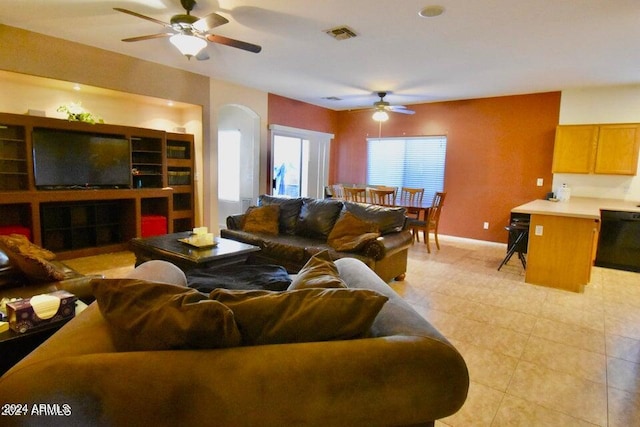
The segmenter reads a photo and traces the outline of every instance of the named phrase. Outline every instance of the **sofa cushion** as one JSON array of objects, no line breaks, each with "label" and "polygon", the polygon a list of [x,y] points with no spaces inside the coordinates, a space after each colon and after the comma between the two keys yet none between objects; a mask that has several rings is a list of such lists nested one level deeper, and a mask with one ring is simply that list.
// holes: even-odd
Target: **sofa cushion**
[{"label": "sofa cushion", "polygon": [[93,279],[91,285],[101,312],[108,324],[116,347],[119,351],[161,350],[176,349],[224,348],[239,345],[241,340],[232,311],[221,303],[211,300],[194,289],[176,285],[145,281],[140,279]]},{"label": "sofa cushion", "polygon": [[302,203],[302,199],[298,198],[291,199],[289,198],[277,197],[266,195],[260,195],[258,201],[259,206],[277,205],[280,207],[279,220],[279,231],[283,234],[295,234],[296,226]]},{"label": "sofa cushion", "polygon": [[312,288],[347,288],[346,284],[340,277],[337,269],[327,250],[325,250],[313,255],[298,273],[289,286],[288,290]]},{"label": "sofa cushion", "polygon": [[358,338],[367,335],[376,316],[388,298],[380,293],[364,289],[331,289],[311,288],[283,292],[263,291],[237,291],[222,289],[215,290],[210,294],[210,298],[227,306],[233,311],[236,323],[242,335],[242,345],[294,343]]},{"label": "sofa cushion", "polygon": [[344,209],[362,220],[375,223],[378,227],[379,232],[383,235],[402,231],[404,229],[406,209],[402,207],[389,207],[351,202],[346,201],[344,204]]},{"label": "sofa cushion", "polygon": [[293,261],[302,265],[307,260],[308,256],[307,252],[305,250],[305,245],[294,236],[284,236],[280,235],[270,239],[265,239],[262,243],[262,252],[267,253],[271,258],[284,259],[289,261]]},{"label": "sofa cushion", "polygon": [[378,227],[375,223],[358,218],[357,216],[346,210],[338,219],[328,237],[328,244],[338,251],[356,251],[360,249],[369,241],[377,238],[380,234]]},{"label": "sofa cushion", "polygon": [[336,220],[342,209],[343,204],[339,201],[331,199],[312,199],[304,198],[298,219],[296,230],[296,234],[299,235],[326,240],[334,225]]},{"label": "sofa cushion", "polygon": [[16,267],[32,282],[55,281],[63,280],[66,272],[51,262],[55,257],[54,253],[31,243],[26,237],[22,235],[13,234],[0,236],[0,248],[6,255],[12,264]]},{"label": "sofa cushion", "polygon": [[248,208],[243,219],[242,230],[248,232],[253,232],[271,234],[276,236],[279,232],[279,217],[280,209],[279,205],[275,204],[274,205],[262,206],[253,206]]}]

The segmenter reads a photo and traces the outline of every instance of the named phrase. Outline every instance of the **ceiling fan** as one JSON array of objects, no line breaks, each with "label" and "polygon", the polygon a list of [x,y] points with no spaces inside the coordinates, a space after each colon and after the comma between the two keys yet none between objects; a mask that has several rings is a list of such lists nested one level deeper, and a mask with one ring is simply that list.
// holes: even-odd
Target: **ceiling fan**
[{"label": "ceiling fan", "polygon": [[209,59],[208,54],[203,50],[206,46],[208,41],[256,53],[261,51],[261,46],[209,33],[212,29],[230,22],[226,18],[216,13],[212,13],[201,18],[194,16],[190,13],[196,5],[196,0],[179,0],[186,13],[173,15],[168,23],[122,8],[114,8],[114,10],[121,12],[159,24],[173,31],[149,35],[126,38],[121,41],[128,42],[134,42],[165,37],[169,37],[171,42],[189,59],[194,56],[199,60]]},{"label": "ceiling fan", "polygon": [[380,98],[380,100],[373,103],[375,111],[372,117],[375,121],[382,122],[388,120],[389,117],[387,111],[404,114],[415,114],[415,111],[407,109],[407,107],[399,105],[390,105],[389,102],[384,101],[384,98],[387,94],[387,92],[378,92],[377,94]]}]

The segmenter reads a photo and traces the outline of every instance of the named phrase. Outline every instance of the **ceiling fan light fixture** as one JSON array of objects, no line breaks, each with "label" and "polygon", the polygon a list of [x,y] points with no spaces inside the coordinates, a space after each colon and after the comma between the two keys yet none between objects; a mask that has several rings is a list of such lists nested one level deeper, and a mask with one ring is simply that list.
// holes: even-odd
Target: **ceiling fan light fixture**
[{"label": "ceiling fan light fixture", "polygon": [[373,117],[372,115],[373,120],[380,122],[384,122],[388,120],[389,118],[389,116],[387,112],[383,110],[378,110],[374,112]]},{"label": "ceiling fan light fixture", "polygon": [[177,47],[179,51],[189,59],[193,56],[196,56],[200,51],[206,47],[207,43],[204,39],[188,34],[176,34],[170,37],[170,41],[173,45]]}]

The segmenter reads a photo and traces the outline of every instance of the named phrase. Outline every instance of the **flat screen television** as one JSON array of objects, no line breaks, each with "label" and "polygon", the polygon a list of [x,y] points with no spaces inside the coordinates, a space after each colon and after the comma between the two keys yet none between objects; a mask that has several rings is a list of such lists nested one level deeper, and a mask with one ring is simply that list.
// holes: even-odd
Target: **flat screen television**
[{"label": "flat screen television", "polygon": [[76,189],[99,188],[131,188],[131,160],[130,141],[123,137],[38,128],[34,128],[32,135],[34,170],[35,184],[38,189]]}]

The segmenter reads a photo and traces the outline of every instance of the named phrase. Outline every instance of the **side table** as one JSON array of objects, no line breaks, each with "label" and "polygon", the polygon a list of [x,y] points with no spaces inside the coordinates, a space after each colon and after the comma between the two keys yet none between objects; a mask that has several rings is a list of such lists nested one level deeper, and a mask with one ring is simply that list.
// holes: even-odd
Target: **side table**
[{"label": "side table", "polygon": [[[45,341],[69,321],[66,321],[62,321],[23,333],[16,332],[10,329],[0,333],[0,377],[14,365]],[[78,299],[76,302],[76,316],[88,306]]]}]

